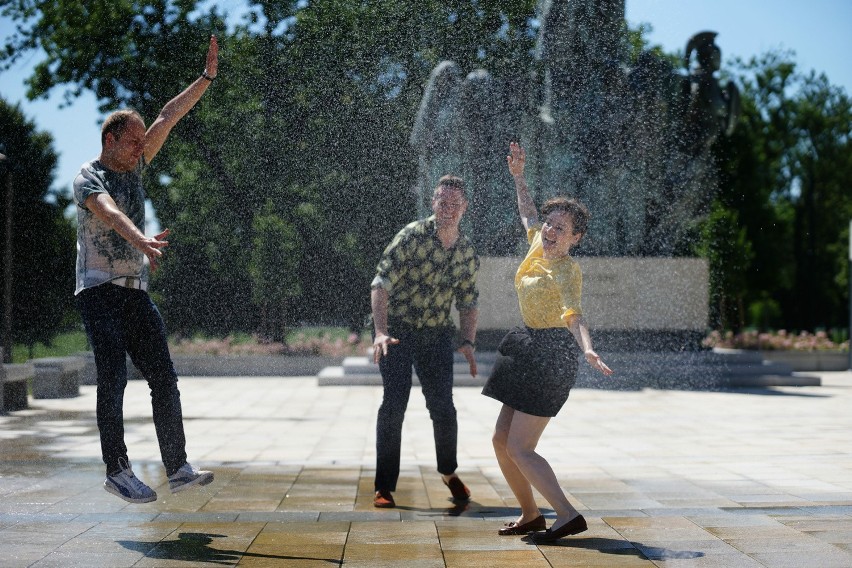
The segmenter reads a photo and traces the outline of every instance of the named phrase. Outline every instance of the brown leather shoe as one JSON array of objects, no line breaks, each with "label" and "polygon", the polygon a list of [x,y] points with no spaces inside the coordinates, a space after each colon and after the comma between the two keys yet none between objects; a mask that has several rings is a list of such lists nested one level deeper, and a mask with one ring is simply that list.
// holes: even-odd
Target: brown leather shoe
[{"label": "brown leather shoe", "polygon": [[578,534],[587,530],[587,523],[582,515],[579,515],[555,531],[548,529],[543,532],[531,533],[530,538],[537,543],[543,543],[552,542],[566,536]]},{"label": "brown leather shoe", "polygon": [[376,491],[374,499],[374,507],[381,508],[395,508],[395,502],[392,495],[390,491],[384,490]]},{"label": "brown leather shoe", "polygon": [[502,536],[519,535],[525,535],[530,532],[537,531],[542,531],[546,529],[546,522],[544,517],[540,515],[536,518],[526,523],[519,524],[516,522],[512,522],[503,527],[498,530],[498,534]]},{"label": "brown leather shoe", "polygon": [[446,486],[450,489],[453,499],[457,501],[466,501],[470,499],[471,492],[459,478],[456,476],[451,478],[448,482],[444,482]]}]

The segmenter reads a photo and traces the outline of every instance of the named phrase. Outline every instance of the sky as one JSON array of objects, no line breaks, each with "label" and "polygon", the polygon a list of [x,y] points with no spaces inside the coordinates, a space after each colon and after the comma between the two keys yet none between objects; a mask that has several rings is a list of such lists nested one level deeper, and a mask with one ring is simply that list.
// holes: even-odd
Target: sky
[{"label": "sky", "polygon": [[[626,0],[626,16],[631,27],[645,22],[654,28],[648,37],[652,44],[660,45],[668,52],[683,51],[689,37],[700,31],[714,31],[718,33],[716,42],[722,50],[723,62],[735,56],[747,59],[773,49],[793,49],[799,70],[805,72],[812,69],[826,74],[832,84],[843,87],[848,94],[852,94],[852,8],[851,0]],[[95,97],[87,92],[67,108],[59,109],[64,88],[55,88],[47,99],[26,101],[24,81],[42,56],[39,52],[27,55],[10,70],[0,74],[0,96],[8,102],[19,103],[27,118],[34,120],[38,130],[51,132],[59,159],[54,188],[70,192],[71,184],[82,163],[96,157],[100,150],[100,122],[104,116],[98,112]],[[10,21],[0,18],[0,42],[13,31]],[[210,5],[217,4],[231,11],[241,4],[240,0],[210,1]],[[187,85],[202,71],[203,62],[199,61],[198,70],[187,70]],[[150,122],[155,117],[145,117]]]}]

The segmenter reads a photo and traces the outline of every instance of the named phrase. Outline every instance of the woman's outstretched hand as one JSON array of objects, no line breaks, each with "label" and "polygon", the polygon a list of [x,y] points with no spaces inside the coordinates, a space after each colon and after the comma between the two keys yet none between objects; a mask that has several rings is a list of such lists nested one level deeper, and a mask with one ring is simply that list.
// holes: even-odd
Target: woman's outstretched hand
[{"label": "woman's outstretched hand", "polygon": [[523,148],[517,142],[510,142],[510,153],[507,157],[507,161],[510,174],[514,177],[521,176],[524,172],[526,156]]},{"label": "woman's outstretched hand", "polygon": [[604,363],[600,357],[595,351],[591,350],[587,350],[584,354],[587,361],[592,367],[600,371],[605,375],[608,376],[613,374],[613,371]]}]

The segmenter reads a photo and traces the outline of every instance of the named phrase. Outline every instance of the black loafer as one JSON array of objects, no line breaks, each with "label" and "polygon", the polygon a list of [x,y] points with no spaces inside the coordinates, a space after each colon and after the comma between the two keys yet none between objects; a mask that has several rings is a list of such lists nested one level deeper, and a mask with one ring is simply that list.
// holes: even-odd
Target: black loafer
[{"label": "black loafer", "polygon": [[535,531],[543,531],[546,527],[546,522],[544,517],[540,515],[536,518],[526,523],[519,524],[515,522],[512,522],[503,527],[498,530],[498,534],[502,536],[519,535],[525,535],[528,533]]},{"label": "black loafer", "polygon": [[566,536],[582,533],[588,529],[586,521],[582,515],[579,515],[555,531],[548,529],[543,532],[537,532],[530,535],[530,538],[537,543],[541,543],[552,542]]}]

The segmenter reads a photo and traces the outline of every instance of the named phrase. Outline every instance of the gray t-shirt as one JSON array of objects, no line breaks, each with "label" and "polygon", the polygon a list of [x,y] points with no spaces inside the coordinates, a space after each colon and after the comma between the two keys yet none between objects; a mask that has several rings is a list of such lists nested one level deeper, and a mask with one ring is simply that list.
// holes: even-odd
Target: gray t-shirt
[{"label": "gray t-shirt", "polygon": [[127,215],[137,228],[144,232],[145,212],[145,194],[141,180],[141,174],[145,164],[142,158],[133,171],[120,173],[109,170],[97,159],[83,165],[73,184],[74,200],[77,207],[78,227],[77,231],[76,294],[87,288],[91,288],[121,277],[138,277],[147,283],[148,273],[143,253],[137,250],[117,232],[95,216],[84,204],[87,198],[94,193],[108,193],[121,211]]}]

